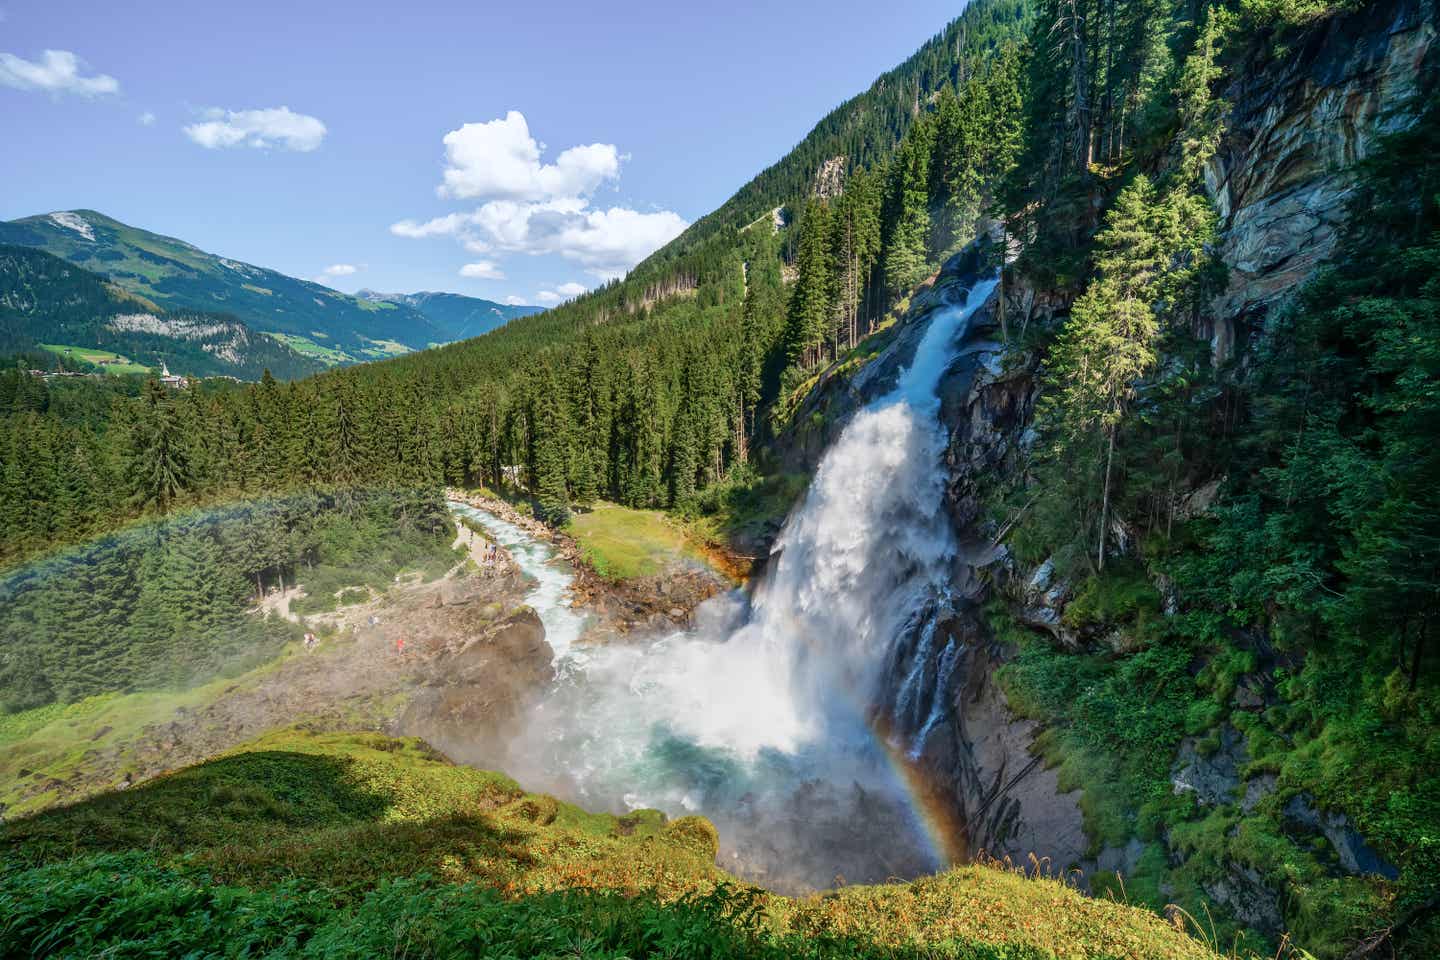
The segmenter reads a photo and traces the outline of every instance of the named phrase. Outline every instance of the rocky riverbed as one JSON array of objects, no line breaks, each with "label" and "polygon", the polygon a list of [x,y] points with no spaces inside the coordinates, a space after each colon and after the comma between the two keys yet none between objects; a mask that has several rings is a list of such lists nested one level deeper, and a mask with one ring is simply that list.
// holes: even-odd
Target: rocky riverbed
[{"label": "rocky riverbed", "polygon": [[583,642],[592,643],[615,642],[631,634],[664,631],[688,625],[696,606],[732,586],[728,579],[707,566],[694,562],[672,564],[655,575],[628,579],[611,579],[599,575],[587,561],[575,539],[522,513],[506,501],[459,490],[449,490],[446,495],[452,502],[465,504],[504,520],[533,538],[549,544],[557,560],[573,568],[574,579],[570,586],[571,603],[589,617]]}]

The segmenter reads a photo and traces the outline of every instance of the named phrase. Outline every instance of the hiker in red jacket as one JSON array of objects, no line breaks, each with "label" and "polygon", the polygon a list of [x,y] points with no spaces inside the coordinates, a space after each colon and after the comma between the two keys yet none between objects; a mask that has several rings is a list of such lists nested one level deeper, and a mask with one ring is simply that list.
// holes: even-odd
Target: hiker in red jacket
[{"label": "hiker in red jacket", "polygon": [[401,636],[397,636],[396,641],[396,645],[397,655],[403,656],[405,641],[403,635]]}]

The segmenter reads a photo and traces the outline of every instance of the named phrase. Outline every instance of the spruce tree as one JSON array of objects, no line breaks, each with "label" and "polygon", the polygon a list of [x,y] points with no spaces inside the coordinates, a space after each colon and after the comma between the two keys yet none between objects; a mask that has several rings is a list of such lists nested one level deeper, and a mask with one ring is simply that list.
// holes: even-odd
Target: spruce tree
[{"label": "spruce tree", "polygon": [[184,434],[173,401],[165,395],[165,388],[153,379],[146,382],[144,402],[132,430],[128,474],[132,504],[143,510],[154,509],[164,515],[188,492],[191,481],[191,464],[189,459],[188,438]]},{"label": "spruce tree", "polygon": [[800,227],[800,238],[797,259],[798,277],[791,295],[787,331],[787,352],[792,362],[808,369],[819,363],[822,356],[821,348],[829,330],[834,292],[833,264],[831,255],[829,209],[824,201],[813,198],[807,203]]},{"label": "spruce tree", "polygon": [[893,299],[904,295],[924,278],[927,267],[927,246],[930,240],[929,195],[929,161],[932,145],[931,124],[917,120],[902,143],[890,171],[889,198],[887,203],[889,227],[884,266],[884,273],[888,296]]}]

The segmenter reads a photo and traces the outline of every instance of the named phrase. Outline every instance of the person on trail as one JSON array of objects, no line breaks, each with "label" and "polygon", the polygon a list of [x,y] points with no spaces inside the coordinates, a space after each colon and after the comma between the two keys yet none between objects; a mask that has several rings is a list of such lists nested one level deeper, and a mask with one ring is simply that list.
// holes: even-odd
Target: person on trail
[{"label": "person on trail", "polygon": [[397,655],[403,656],[405,641],[403,635],[401,635],[396,637],[396,645]]},{"label": "person on trail", "polygon": [[317,644],[318,640],[315,634],[308,631],[304,636],[304,646],[307,652],[313,650]]}]

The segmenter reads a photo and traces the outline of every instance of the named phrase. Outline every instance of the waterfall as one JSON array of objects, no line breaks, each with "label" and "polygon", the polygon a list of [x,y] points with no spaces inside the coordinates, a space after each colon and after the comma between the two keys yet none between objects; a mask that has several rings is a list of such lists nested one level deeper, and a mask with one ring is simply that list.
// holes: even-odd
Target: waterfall
[{"label": "waterfall", "polygon": [[[938,420],[938,388],[970,317],[989,296],[997,280],[977,281],[963,302],[934,309],[913,360],[890,392],[861,409],[825,454],[803,500],[791,513],[775,546],[765,580],[749,601],[735,594],[701,607],[695,628],[651,643],[572,648],[569,665],[511,753],[511,773],[594,805],[656,806],[673,814],[701,812],[716,822],[724,842],[722,864],[777,887],[825,887],[840,873],[853,882],[921,872],[939,865],[906,789],[872,730],[872,709],[893,700],[894,728],[925,734],[948,710],[935,688],[949,684],[958,656],[957,642],[935,635],[956,545],[944,504],[946,431]],[[900,644],[907,645],[908,673],[887,696],[878,687]]]},{"label": "waterfall", "polygon": [[[875,703],[875,685],[890,648],[909,624],[918,624],[925,644],[933,643],[934,618],[921,616],[944,593],[955,542],[944,508],[944,429],[938,421],[938,384],[955,355],[954,343],[975,309],[986,300],[997,281],[979,282],[964,303],[937,309],[916,351],[915,359],[892,390],[859,413],[823,457],[804,500],[791,515],[775,547],[776,558],[746,620],[721,647],[710,643],[691,652],[698,659],[684,679],[700,678],[692,703],[698,711],[685,721],[701,743],[725,746],[750,759],[766,746],[788,752],[833,730],[831,722]],[[926,669],[928,657],[915,656],[914,670]]]}]

